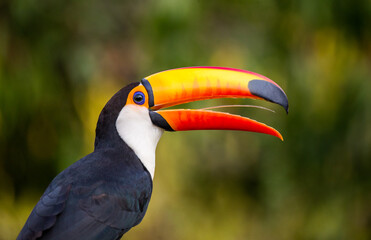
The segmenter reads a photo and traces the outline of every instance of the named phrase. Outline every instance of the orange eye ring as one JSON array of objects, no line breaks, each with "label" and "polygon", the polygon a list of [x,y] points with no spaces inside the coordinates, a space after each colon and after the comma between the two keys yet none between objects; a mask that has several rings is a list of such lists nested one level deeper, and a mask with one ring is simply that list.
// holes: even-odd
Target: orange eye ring
[{"label": "orange eye ring", "polygon": [[142,86],[141,84],[136,87],[132,89],[128,96],[126,104],[131,104],[139,106],[141,106],[149,108],[148,103],[148,98],[149,100],[148,94],[146,90],[143,85]]}]

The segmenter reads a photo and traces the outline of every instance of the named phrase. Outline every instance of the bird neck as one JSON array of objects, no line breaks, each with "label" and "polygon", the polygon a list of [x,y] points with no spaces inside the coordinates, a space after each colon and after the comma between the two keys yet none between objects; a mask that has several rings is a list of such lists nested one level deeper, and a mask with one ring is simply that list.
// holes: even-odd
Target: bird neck
[{"label": "bird neck", "polygon": [[155,155],[157,144],[164,130],[156,126],[151,121],[148,108],[140,106],[132,105],[126,105],[121,111],[117,119],[116,124],[116,128],[119,135],[123,140],[135,153],[151,175],[153,180],[155,169]]}]

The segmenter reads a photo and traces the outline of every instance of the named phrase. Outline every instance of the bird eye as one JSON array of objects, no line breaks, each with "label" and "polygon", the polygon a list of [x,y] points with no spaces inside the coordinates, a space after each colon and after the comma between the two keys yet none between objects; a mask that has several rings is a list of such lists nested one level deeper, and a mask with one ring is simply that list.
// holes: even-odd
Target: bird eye
[{"label": "bird eye", "polygon": [[133,96],[133,99],[135,103],[139,105],[143,105],[145,101],[145,97],[143,93],[141,92],[135,92]]}]

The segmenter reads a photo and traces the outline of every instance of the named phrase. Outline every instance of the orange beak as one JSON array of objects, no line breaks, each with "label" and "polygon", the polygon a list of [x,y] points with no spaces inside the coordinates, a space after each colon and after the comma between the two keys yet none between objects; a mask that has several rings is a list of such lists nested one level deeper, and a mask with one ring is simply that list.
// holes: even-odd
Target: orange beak
[{"label": "orange beak", "polygon": [[150,115],[152,122],[156,125],[166,130],[171,131],[202,130],[236,130],[258,132],[272,135],[282,139],[282,135],[275,129],[257,121],[241,116],[207,110],[186,110],[182,109],[170,110],[158,110],[163,108],[194,101],[201,100],[219,98],[245,98],[262,99],[282,105],[288,113],[288,101],[284,92],[276,83],[264,76],[248,71],[236,69],[216,67],[188,67],[164,71],[148,76],[141,81],[147,91],[149,99]]}]

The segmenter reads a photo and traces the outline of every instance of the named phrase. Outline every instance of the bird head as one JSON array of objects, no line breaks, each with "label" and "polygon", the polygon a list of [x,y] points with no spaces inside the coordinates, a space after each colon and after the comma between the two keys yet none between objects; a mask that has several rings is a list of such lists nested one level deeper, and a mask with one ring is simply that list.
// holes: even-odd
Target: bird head
[{"label": "bird head", "polygon": [[[273,128],[264,124],[249,118],[222,112],[200,109],[196,110],[186,109],[163,109],[168,107],[194,101],[219,98],[248,98],[266,100],[281,105],[288,113],[288,100],[283,90],[274,82],[265,76],[244,70],[216,67],[187,67],[164,71],[145,77],[140,83],[132,84],[121,90],[121,94],[116,94],[113,100],[118,98],[121,106],[115,118],[115,127],[120,137],[136,154],[153,177],[155,149],[163,131],[210,130],[237,130],[264,133],[283,139],[281,134]],[[110,105],[109,101],[105,108]]]}]

